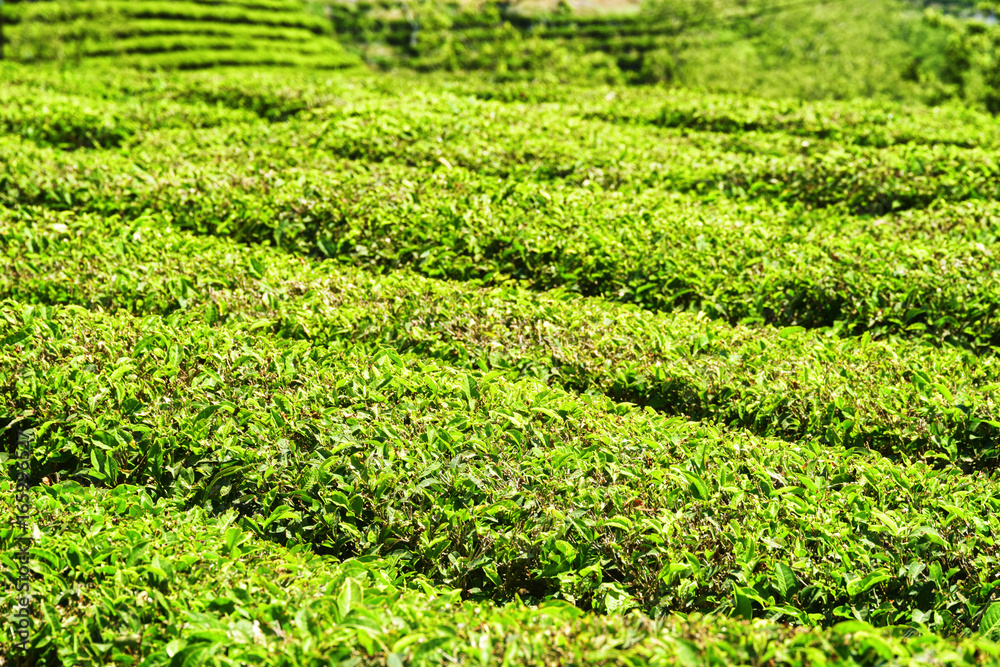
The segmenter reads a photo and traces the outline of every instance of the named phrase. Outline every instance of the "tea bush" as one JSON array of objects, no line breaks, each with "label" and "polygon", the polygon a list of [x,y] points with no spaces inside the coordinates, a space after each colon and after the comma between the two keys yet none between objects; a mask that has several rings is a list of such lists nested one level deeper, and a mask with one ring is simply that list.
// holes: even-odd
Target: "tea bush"
[{"label": "tea bush", "polygon": [[[557,87],[522,82],[492,89],[475,77],[419,79],[321,72],[34,70],[6,65],[0,90],[0,411],[6,435],[30,426],[28,579],[35,606],[26,661],[47,664],[567,664],[978,664],[997,660],[998,410],[995,126],[991,118],[958,107],[935,113],[886,104],[735,102],[673,91]],[[4,503],[0,543],[4,613],[13,611],[22,538],[12,503]],[[19,467],[10,448],[2,454],[4,497],[15,497]],[[8,629],[3,654],[19,652]]]}]

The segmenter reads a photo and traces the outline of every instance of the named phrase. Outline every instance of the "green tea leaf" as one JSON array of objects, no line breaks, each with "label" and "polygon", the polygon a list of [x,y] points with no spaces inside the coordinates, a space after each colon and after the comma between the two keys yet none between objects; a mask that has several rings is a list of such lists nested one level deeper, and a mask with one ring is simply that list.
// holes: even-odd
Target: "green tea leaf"
[{"label": "green tea leaf", "polygon": [[15,345],[29,338],[31,334],[31,330],[25,329],[9,335],[0,340],[0,348]]},{"label": "green tea leaf", "polygon": [[788,599],[789,595],[797,590],[798,584],[797,579],[791,567],[782,562],[778,562],[775,567],[775,575],[776,587],[779,591],[784,599]]},{"label": "green tea leaf", "polygon": [[994,640],[1000,639],[1000,602],[994,602],[985,612],[980,622],[979,631],[984,637]]},{"label": "green tea leaf", "polygon": [[259,280],[263,280],[265,268],[262,262],[252,255],[249,259],[250,272],[253,277]]},{"label": "green tea leaf", "polygon": [[342,585],[337,598],[337,604],[340,615],[340,619],[345,619],[350,613],[352,609],[358,607],[363,602],[363,590],[359,582],[348,576]]}]

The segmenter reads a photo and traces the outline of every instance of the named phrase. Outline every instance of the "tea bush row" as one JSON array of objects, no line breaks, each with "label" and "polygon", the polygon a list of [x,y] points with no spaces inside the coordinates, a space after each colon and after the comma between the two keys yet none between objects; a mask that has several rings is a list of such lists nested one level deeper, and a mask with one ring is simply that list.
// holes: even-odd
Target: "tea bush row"
[{"label": "tea bush row", "polygon": [[75,305],[142,316],[181,313],[199,322],[251,322],[284,337],[320,343],[362,341],[434,358],[462,368],[500,370],[512,377],[533,377],[570,390],[597,392],[671,414],[716,421],[790,439],[815,438],[833,447],[868,447],[891,455],[939,457],[965,467],[983,466],[997,458],[996,357],[980,358],[953,348],[937,349],[915,343],[841,339],[789,328],[730,326],[687,313],[659,314],[564,292],[540,294],[511,287],[482,288],[427,279],[406,272],[381,276],[287,255],[268,248],[248,249],[229,240],[194,237],[149,218],[133,223],[37,212],[0,221],[0,237],[9,265],[0,275],[0,295],[26,303]]},{"label": "tea bush row", "polygon": [[459,280],[501,281],[514,278],[538,290],[556,287],[632,302],[652,310],[699,310],[732,323],[758,321],[786,326],[833,329],[848,334],[899,335],[987,350],[1000,343],[997,322],[997,263],[990,247],[996,228],[966,217],[945,235],[926,222],[940,216],[939,210],[991,210],[989,203],[938,203],[927,211],[877,220],[852,216],[842,205],[816,210],[769,200],[745,201],[647,189],[637,196],[582,183],[541,182],[478,174],[453,166],[439,169],[370,161],[379,149],[366,128],[344,125],[345,142],[336,148],[331,124],[290,122],[277,128],[250,122],[207,131],[151,130],[125,154],[84,152],[70,154],[8,140],[0,146],[0,158],[8,168],[0,180],[0,200],[10,206],[33,204],[135,218],[147,211],[161,212],[188,229],[251,241],[267,241],[298,252],[320,254],[383,271],[409,265],[428,276]]},{"label": "tea bush row", "polygon": [[[457,665],[504,661],[508,664],[666,665],[697,655],[706,666],[780,658],[792,664],[837,665],[881,658],[912,665],[931,655],[957,665],[981,664],[1000,650],[987,639],[945,640],[923,632],[914,636],[849,620],[828,629],[792,629],[778,623],[693,615],[652,621],[641,617],[588,615],[558,599],[539,606],[462,601],[459,592],[402,574],[395,559],[356,558],[338,564],[298,549],[285,549],[238,527],[233,512],[213,517],[199,508],[182,511],[150,496],[144,489],[125,485],[111,490],[84,488],[70,481],[40,486],[35,506],[43,528],[35,549],[40,602],[49,623],[39,628],[45,643],[62,662],[80,665],[131,664],[167,665],[191,659],[233,665],[242,661],[271,666],[340,664],[351,659],[383,663],[434,664],[436,656],[449,655]],[[9,535],[0,534],[2,549],[9,549]],[[99,584],[101,594],[79,594]]]},{"label": "tea bush row", "polygon": [[289,547],[300,543],[335,558],[397,555],[401,567],[478,599],[561,598],[585,608],[618,613],[637,607],[657,616],[672,611],[756,615],[814,626],[853,618],[881,625],[919,622],[944,633],[973,632],[995,589],[997,500],[987,476],[888,460],[878,454],[826,448],[806,440],[793,443],[661,417],[598,397],[575,396],[530,380],[515,381],[353,344],[325,345],[271,338],[250,322],[223,327],[185,321],[183,313],[163,318],[100,314],[77,307],[28,307],[5,301],[0,358],[6,414],[30,414],[37,424],[33,482],[70,480],[106,488],[127,484],[145,487],[152,496],[217,512],[236,508],[245,528]]}]

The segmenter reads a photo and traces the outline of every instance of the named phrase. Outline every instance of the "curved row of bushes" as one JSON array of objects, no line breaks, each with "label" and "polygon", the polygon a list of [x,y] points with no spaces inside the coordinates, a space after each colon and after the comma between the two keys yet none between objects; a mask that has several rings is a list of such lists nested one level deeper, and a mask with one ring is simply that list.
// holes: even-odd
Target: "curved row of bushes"
[{"label": "curved row of bushes", "polygon": [[359,65],[359,58],[346,53],[339,43],[331,38],[329,21],[307,11],[304,3],[294,0],[235,0],[167,2],[160,0],[116,0],[82,1],[51,0],[43,2],[9,2],[0,8],[8,25],[8,57],[21,61],[70,60],[95,59],[115,65],[130,65],[147,68],[201,68],[216,65],[287,65],[337,68]]}]

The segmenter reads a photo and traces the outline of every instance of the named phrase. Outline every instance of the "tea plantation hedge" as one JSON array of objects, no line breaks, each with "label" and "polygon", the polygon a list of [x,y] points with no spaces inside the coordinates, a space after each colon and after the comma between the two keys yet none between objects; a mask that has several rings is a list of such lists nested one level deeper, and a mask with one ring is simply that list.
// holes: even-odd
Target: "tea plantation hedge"
[{"label": "tea plantation hedge", "polygon": [[[827,103],[795,108],[743,99],[695,111],[693,97],[665,92],[510,88],[511,99],[486,99],[476,79],[441,80],[298,73],[92,71],[86,76],[6,66],[0,96],[0,416],[8,432],[31,427],[29,580],[35,607],[26,660],[60,664],[978,664],[998,659],[998,340],[994,123],[973,113]],[[2,504],[3,610],[14,610],[20,535],[13,502]],[[8,450],[0,486],[14,499],[18,467]],[[3,651],[18,652],[8,629]]]}]

